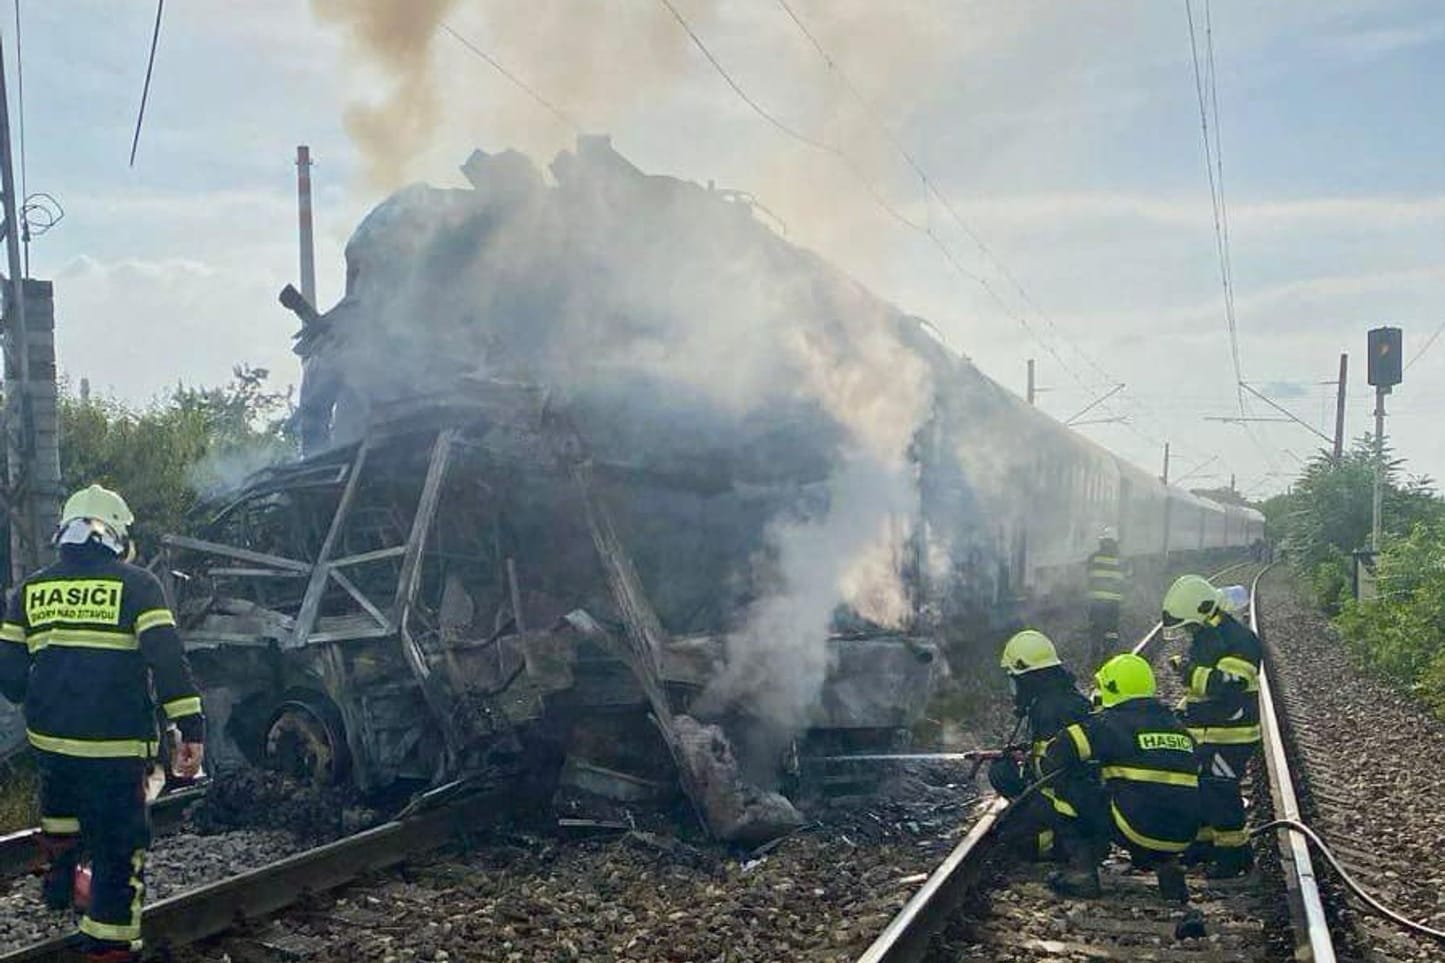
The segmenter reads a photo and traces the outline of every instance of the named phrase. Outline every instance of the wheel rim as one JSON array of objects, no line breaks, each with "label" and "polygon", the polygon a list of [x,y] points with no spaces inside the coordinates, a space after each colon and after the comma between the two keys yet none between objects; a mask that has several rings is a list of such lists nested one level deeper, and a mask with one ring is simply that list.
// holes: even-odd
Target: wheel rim
[{"label": "wheel rim", "polygon": [[304,702],[287,702],[278,709],[267,731],[266,744],[266,762],[269,767],[292,777],[321,786],[334,784],[339,774],[344,748],[337,733],[327,722],[321,712]]}]

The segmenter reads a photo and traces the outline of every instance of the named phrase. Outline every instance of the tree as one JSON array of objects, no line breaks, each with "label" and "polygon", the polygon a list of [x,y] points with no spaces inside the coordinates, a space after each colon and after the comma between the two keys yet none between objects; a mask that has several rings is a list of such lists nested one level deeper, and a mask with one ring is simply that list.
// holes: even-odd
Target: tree
[{"label": "tree", "polygon": [[[1269,533],[1282,541],[1303,573],[1312,580],[1322,602],[1335,612],[1350,581],[1350,553],[1368,546],[1372,529],[1373,491],[1376,461],[1372,436],[1366,435],[1357,440],[1338,462],[1323,451],[1309,462],[1289,494],[1270,499],[1264,505]],[[1382,503],[1382,533],[1391,538],[1406,538],[1418,524],[1445,519],[1445,507],[1435,495],[1433,479],[1423,476],[1410,476],[1403,471],[1404,462],[1386,447],[1380,458],[1385,473]]]},{"label": "tree", "polygon": [[187,530],[190,514],[201,498],[237,481],[247,473],[293,455],[296,449],[289,428],[292,394],[268,389],[268,370],[241,365],[235,368],[232,381],[218,388],[177,387],[168,399],[137,409],[111,398],[81,398],[66,390],[61,395],[61,475],[68,492],[97,482],[122,492],[137,517],[135,532],[142,545],[153,546],[161,534]]}]

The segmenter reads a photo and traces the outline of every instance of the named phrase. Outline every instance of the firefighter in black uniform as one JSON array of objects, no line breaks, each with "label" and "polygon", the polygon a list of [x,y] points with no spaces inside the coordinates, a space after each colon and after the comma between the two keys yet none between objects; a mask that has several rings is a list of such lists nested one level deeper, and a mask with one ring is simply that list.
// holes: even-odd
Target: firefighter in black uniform
[{"label": "firefighter in black uniform", "polygon": [[[1130,853],[1132,862],[1141,869],[1155,869],[1161,894],[1169,901],[1182,905],[1188,902],[1188,892],[1177,857],[1195,840],[1199,824],[1198,778],[1192,738],[1170,710],[1154,698],[1155,680],[1149,664],[1138,655],[1122,654],[1111,659],[1095,674],[1101,710],[1082,722],[1070,724],[1050,743],[1040,766],[1044,773],[1069,772],[1097,763],[1105,787],[1107,812],[1105,821],[1086,821],[1080,825],[1099,826]],[[1099,892],[1097,863],[1081,866],[1071,862],[1071,872],[1052,876],[1049,883],[1064,896],[1093,896]]]},{"label": "firefighter in black uniform", "polygon": [[1219,592],[1202,576],[1188,575],[1179,578],[1164,595],[1162,619],[1166,639],[1189,642],[1188,655],[1171,660],[1187,688],[1181,711],[1184,721],[1199,748],[1200,789],[1203,825],[1198,845],[1192,849],[1187,861],[1209,861],[1208,875],[1216,879],[1246,874],[1253,864],[1240,781],[1260,742],[1258,679],[1263,649],[1257,636],[1223,609]]},{"label": "firefighter in black uniform", "polygon": [[82,848],[92,865],[91,902],[80,923],[84,955],[97,963],[120,963],[140,958],[144,857],[151,838],[143,784],[157,747],[155,700],[182,737],[172,762],[176,774],[188,778],[200,771],[205,733],[201,702],[158,579],[128,562],[131,513],[121,496],[94,484],[67,500],[55,538],[60,560],[26,579],[11,598],[0,633],[0,693],[24,707],[28,737],[40,770],[42,852],[49,863],[42,886],[47,907],[68,910]]},{"label": "firefighter in black uniform", "polygon": [[1100,534],[1098,549],[1088,558],[1086,571],[1088,603],[1090,665],[1100,665],[1107,656],[1118,649],[1120,637],[1119,633],[1120,611],[1124,575],[1120,561],[1117,540],[1112,529],[1105,528]]},{"label": "firefighter in black uniform", "polygon": [[[1002,651],[1001,666],[1008,675],[1013,693],[1015,715],[1027,721],[1031,748],[1027,761],[1010,756],[996,760],[989,769],[989,780],[996,792],[1012,800],[1021,797],[1029,784],[1041,778],[1038,765],[1050,740],[1068,724],[1086,719],[1091,711],[1090,701],[1077,690],[1073,675],[1062,665],[1051,639],[1037,630],[1024,630],[1011,637]],[[1052,782],[1024,804],[1031,807],[1027,817],[1014,823],[1024,827],[1029,857],[1039,859],[1062,858],[1093,836],[1076,828],[1081,811],[1097,806],[1102,793],[1096,774],[1083,770]]]}]

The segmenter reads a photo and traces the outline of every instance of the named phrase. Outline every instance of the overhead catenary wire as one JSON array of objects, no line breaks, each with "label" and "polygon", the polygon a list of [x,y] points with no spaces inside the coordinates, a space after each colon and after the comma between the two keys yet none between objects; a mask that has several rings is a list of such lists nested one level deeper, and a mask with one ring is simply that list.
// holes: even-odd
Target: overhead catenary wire
[{"label": "overhead catenary wire", "polygon": [[1403,369],[1408,370],[1429,350],[1445,331],[1445,322],[1442,322],[1433,332],[1418,351],[1408,360]]},{"label": "overhead catenary wire", "polygon": [[534,87],[522,79],[491,55],[446,22],[442,22],[439,27],[463,47],[489,65],[498,73],[550,113],[560,122],[569,127],[575,132],[580,133],[582,128],[569,113],[549,100]]},{"label": "overhead catenary wire", "polygon": [[[1206,99],[1205,71],[1201,66],[1193,9],[1193,0],[1184,0],[1188,26],[1195,85],[1199,111],[1206,170],[1213,212],[1216,249],[1224,300],[1225,316],[1239,409],[1242,415],[1246,413],[1244,395],[1240,384],[1243,380],[1233,295],[1232,265],[1228,250],[1227,218],[1222,187],[1222,161],[1217,178],[1215,157],[1220,154],[1217,112],[1217,95],[1214,91],[1212,41],[1212,23],[1209,19],[1209,0],[1205,0],[1207,36],[1208,77],[1211,93]],[[1208,103],[1215,104],[1215,133],[1211,142]]]},{"label": "overhead catenary wire", "polygon": [[[1070,339],[1063,337],[1009,268],[968,223],[939,185],[881,116],[878,109],[860,90],[789,0],[775,0],[778,5],[802,34],[831,73],[857,102],[893,149],[918,178],[926,193],[942,207],[1006,281],[1010,282],[1022,301],[1064,342],[1111,385],[1119,380]],[[1119,423],[1142,442],[1158,449],[1164,441],[1139,427],[1128,418]],[[1137,415],[1148,416],[1164,435],[1162,423],[1153,418],[1154,411],[1129,395],[1124,400]],[[1187,445],[1175,441],[1175,447],[1182,451],[1192,450]],[[1084,386],[1076,373],[1071,373],[1080,386]],[[1214,96],[1215,114],[1218,110],[1218,98]]]},{"label": "overhead catenary wire", "polygon": [[958,227],[975,245],[982,256],[992,264],[1017,293],[1021,301],[1028,306],[1053,333],[1067,344],[1084,362],[1109,383],[1119,380],[1069,338],[1064,337],[1029,294],[1018,278],[966,220],[932,177],[885,121],[873,103],[861,91],[808,25],[787,0],[776,0],[779,6],[854,100],[860,105],[893,149],[918,178],[926,193],[940,205]]},{"label": "overhead catenary wire", "polygon": [[1085,380],[1039,333],[1030,322],[1003,299],[988,279],[967,268],[931,225],[920,223],[910,218],[884,197],[872,180],[866,176],[851,157],[838,146],[808,135],[789,124],[764,107],[736,80],[671,0],[657,0],[678,24],[715,71],[744,104],[779,132],[804,145],[834,157],[865,190],[877,206],[898,222],[925,237],[937,248],[953,270],[963,278],[979,286],[1002,311],[1025,331],[1076,382],[1083,384]]},{"label": "overhead catenary wire", "polygon": [[[848,93],[860,106],[888,143],[919,180],[927,195],[938,203],[962,232],[975,244],[981,254],[1013,288],[1021,300],[1055,336],[1065,343],[1091,368],[1111,384],[1121,381],[1071,339],[1065,337],[1028,292],[1018,278],[961,214],[952,201],[884,119],[873,102],[866,97],[789,0],[776,0],[777,4]],[[1153,417],[1154,412],[1130,392],[1121,399],[1137,416],[1150,418],[1162,432],[1162,424]],[[1159,438],[1141,429],[1128,418],[1118,422],[1141,441],[1156,449],[1164,443]],[[1075,381],[1081,383],[1075,374]]]},{"label": "overhead catenary wire", "polygon": [[134,167],[136,155],[151,84],[164,8],[164,0],[157,0],[157,7],[142,94],[135,125],[128,166]]}]

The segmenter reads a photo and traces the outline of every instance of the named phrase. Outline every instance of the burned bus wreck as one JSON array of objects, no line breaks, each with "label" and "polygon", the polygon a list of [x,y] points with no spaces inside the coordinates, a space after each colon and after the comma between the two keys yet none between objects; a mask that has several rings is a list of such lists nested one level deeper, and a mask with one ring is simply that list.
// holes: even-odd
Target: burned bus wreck
[{"label": "burned bus wreck", "polygon": [[[628,799],[682,782],[694,801],[708,793],[708,765],[692,758],[721,734],[682,715],[703,708],[710,685],[728,671],[727,614],[728,581],[714,576],[705,538],[739,527],[738,507],[768,501],[768,493],[741,489],[724,474],[701,476],[640,469],[594,453],[563,407],[534,386],[477,381],[440,396],[422,396],[374,411],[372,427],[361,440],[255,476],[239,491],[215,505],[202,537],[167,536],[164,559],[187,648],[204,685],[218,764],[263,763],[373,791],[407,780],[430,783],[496,765]],[[892,744],[921,716],[938,663],[932,644],[895,635],[864,632],[827,641],[828,677],[801,734],[834,745]],[[734,706],[720,709],[743,746],[753,744],[748,728],[769,725]],[[720,836],[746,837],[744,816],[709,813],[709,825]],[[653,537],[660,525],[674,537]]]}]

